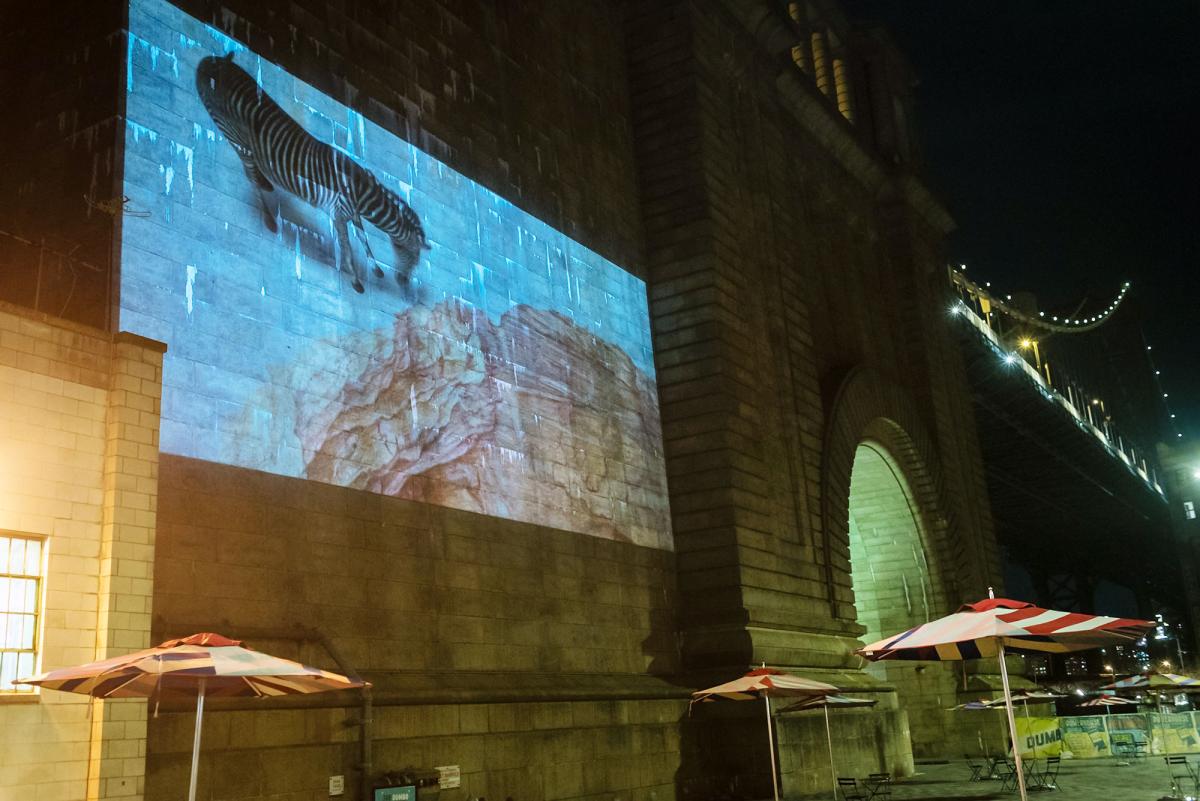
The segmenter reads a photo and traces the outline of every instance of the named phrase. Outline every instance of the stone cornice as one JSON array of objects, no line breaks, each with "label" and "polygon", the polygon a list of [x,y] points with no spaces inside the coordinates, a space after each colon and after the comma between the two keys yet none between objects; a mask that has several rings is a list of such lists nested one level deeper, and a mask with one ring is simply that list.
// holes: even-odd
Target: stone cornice
[{"label": "stone cornice", "polygon": [[781,68],[775,77],[775,85],[782,103],[809,134],[849,173],[875,197],[893,192],[904,199],[928,224],[944,235],[956,227],[951,215],[920,180],[910,173],[888,165],[866,147],[807,81],[798,69],[792,68],[789,53],[796,36],[770,0],[717,0],[730,16],[740,24],[766,52],[768,58],[780,64]]}]

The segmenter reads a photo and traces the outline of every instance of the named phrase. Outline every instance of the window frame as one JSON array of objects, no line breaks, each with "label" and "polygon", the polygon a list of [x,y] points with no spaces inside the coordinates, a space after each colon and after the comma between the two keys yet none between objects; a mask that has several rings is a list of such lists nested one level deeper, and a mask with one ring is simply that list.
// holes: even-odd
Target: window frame
[{"label": "window frame", "polygon": [[[0,572],[0,578],[24,580],[31,579],[35,581],[32,643],[31,648],[9,648],[0,640],[0,654],[14,653],[19,654],[32,653],[32,674],[37,673],[41,666],[43,633],[45,610],[49,541],[49,537],[34,533],[0,529],[0,547],[10,548],[12,539],[38,543],[40,550],[35,574],[7,572]],[[40,695],[40,688],[28,685],[15,685],[10,689],[0,688],[0,704],[7,701],[34,700]],[[0,602],[0,613],[14,613],[7,609],[7,598]]]}]

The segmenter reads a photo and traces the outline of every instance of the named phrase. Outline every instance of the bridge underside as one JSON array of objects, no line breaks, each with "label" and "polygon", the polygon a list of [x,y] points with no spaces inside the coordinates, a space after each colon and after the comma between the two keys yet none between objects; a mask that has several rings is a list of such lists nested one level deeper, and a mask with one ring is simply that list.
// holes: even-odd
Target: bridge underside
[{"label": "bridge underside", "polygon": [[970,381],[996,533],[1009,563],[1029,573],[1039,603],[1090,612],[1096,585],[1105,581],[1128,589],[1147,613],[1149,602],[1181,607],[1183,599],[1170,532],[1169,509],[1163,497],[1138,473],[1116,455],[1059,402],[1051,398],[1018,364],[1005,362],[1004,354],[966,323],[959,329]]}]

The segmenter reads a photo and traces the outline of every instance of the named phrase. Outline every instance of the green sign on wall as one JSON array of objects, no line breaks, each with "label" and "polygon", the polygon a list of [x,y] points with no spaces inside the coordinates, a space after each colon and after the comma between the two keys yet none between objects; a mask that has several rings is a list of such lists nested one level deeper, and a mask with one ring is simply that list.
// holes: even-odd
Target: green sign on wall
[{"label": "green sign on wall", "polygon": [[378,788],[374,790],[374,801],[415,801],[416,797],[416,790],[415,786],[405,786],[401,787]]}]

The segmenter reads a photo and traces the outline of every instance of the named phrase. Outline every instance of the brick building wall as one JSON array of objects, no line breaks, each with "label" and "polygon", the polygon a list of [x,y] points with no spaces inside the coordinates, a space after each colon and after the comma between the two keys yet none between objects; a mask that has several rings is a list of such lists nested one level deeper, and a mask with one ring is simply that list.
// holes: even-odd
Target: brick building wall
[{"label": "brick building wall", "polygon": [[[46,551],[39,666],[47,670],[100,659],[149,646],[157,485],[157,436],[162,350],[160,344],[128,335],[115,336],[0,303],[0,532],[39,537]],[[86,696],[48,691],[0,695],[0,799],[61,799],[142,798],[146,733],[145,701],[91,702]]]}]

